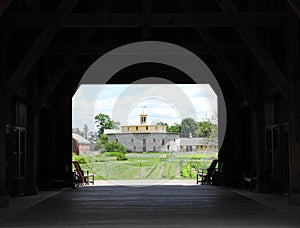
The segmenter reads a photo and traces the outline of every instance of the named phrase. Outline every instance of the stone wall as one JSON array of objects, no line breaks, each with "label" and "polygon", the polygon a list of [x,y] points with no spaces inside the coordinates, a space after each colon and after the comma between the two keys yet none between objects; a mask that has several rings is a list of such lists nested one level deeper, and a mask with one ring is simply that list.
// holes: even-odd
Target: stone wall
[{"label": "stone wall", "polygon": [[108,138],[108,141],[111,142],[117,141],[123,145],[130,151],[136,151],[140,152],[147,151],[162,151],[166,149],[166,144],[171,141],[175,141],[174,140],[180,137],[179,136],[178,134],[168,133],[118,133],[114,134],[107,134]]}]

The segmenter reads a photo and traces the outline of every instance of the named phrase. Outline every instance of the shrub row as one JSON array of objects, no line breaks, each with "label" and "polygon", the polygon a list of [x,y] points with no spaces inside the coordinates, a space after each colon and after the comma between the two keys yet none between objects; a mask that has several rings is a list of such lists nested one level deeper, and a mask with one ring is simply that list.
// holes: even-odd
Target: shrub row
[{"label": "shrub row", "polygon": [[120,161],[127,160],[125,153],[119,152],[105,152],[104,155],[106,156],[110,156],[117,157],[117,160]]}]

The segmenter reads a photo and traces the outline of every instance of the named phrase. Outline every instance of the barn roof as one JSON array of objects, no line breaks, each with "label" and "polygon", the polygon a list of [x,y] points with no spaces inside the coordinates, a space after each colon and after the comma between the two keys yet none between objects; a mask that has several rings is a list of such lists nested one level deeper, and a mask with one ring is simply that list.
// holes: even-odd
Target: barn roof
[{"label": "barn roof", "polygon": [[[200,145],[204,145],[207,144],[207,139],[203,138],[180,138],[178,139],[179,141],[179,145],[182,146]],[[213,143],[208,143],[211,144],[216,144],[216,142],[211,142]]]},{"label": "barn roof", "polygon": [[74,138],[78,144],[92,144],[90,142],[78,134],[74,133],[72,133],[72,138]]}]

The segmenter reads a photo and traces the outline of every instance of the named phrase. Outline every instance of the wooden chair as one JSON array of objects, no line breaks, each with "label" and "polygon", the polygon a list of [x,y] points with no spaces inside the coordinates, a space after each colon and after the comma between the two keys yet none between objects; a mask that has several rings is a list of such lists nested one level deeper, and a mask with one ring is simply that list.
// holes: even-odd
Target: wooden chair
[{"label": "wooden chair", "polygon": [[85,175],[83,170],[82,170],[80,165],[78,161],[72,161],[73,165],[74,165],[75,169],[74,171],[77,179],[78,179],[77,181],[81,184],[85,184],[89,185],[90,183],[94,184],[94,174],[90,174],[88,169],[86,172],[86,174]]},{"label": "wooden chair", "polygon": [[216,170],[216,166],[218,162],[218,160],[216,159],[214,160],[213,160],[208,168],[204,169],[200,169],[200,170],[197,174],[196,184],[200,183],[200,181],[202,185],[205,184],[211,184],[212,182],[212,177],[214,173]]},{"label": "wooden chair", "polygon": [[257,176],[255,175],[252,174],[254,173],[250,172],[247,174],[247,172],[244,172],[243,174],[243,178],[242,187],[244,188],[246,187],[246,183],[249,183],[249,190],[251,191],[255,191],[256,186],[257,182]]}]

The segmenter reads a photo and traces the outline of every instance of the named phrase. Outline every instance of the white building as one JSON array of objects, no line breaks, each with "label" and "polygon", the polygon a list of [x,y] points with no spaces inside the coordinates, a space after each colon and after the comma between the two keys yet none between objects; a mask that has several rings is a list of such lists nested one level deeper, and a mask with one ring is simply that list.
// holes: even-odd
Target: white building
[{"label": "white building", "polygon": [[215,140],[212,142],[208,142],[208,140],[204,138],[193,138],[189,137],[191,138],[179,138],[174,140],[167,143],[166,148],[167,151],[188,152],[195,151],[216,150],[217,150],[217,141]]},{"label": "white building", "polygon": [[127,148],[128,151],[146,152],[149,151],[162,151],[166,149],[166,144],[179,138],[179,134],[166,132],[166,126],[156,125],[151,125],[147,124],[147,114],[142,113],[144,114],[140,114],[140,125],[136,125],[122,126],[120,130],[104,130],[104,134],[108,135],[108,141],[112,142],[115,141],[120,143]]}]

